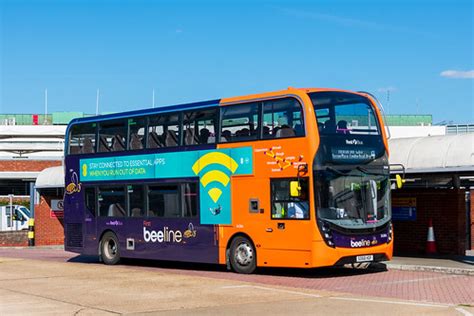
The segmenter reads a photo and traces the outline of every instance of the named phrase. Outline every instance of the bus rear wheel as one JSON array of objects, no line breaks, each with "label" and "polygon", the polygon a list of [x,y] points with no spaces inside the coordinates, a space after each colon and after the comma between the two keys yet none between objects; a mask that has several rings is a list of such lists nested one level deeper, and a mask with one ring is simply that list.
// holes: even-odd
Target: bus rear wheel
[{"label": "bus rear wheel", "polygon": [[120,263],[120,255],[118,239],[114,233],[109,231],[104,234],[101,240],[101,258],[104,263],[108,265],[112,265]]},{"label": "bus rear wheel", "polygon": [[245,274],[250,274],[254,272],[256,268],[256,254],[255,249],[251,241],[247,237],[239,236],[234,238],[231,244],[230,249],[230,256],[229,260],[232,268],[235,272]]}]

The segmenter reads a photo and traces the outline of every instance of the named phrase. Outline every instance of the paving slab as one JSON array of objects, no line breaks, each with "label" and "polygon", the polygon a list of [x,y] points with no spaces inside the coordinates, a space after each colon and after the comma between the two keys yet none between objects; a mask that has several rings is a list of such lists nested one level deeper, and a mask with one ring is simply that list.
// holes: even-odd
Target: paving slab
[{"label": "paving slab", "polygon": [[[118,268],[126,270],[125,274],[133,273],[139,271],[155,275],[159,273],[169,275],[180,275],[188,277],[203,277],[209,279],[215,279],[231,282],[247,282],[264,286],[281,286],[298,290],[328,291],[348,295],[396,299],[419,302],[456,305],[461,304],[474,305],[474,277],[469,275],[442,274],[429,271],[409,271],[383,268],[373,269],[353,269],[331,268],[307,269],[276,269],[266,268],[258,269],[256,273],[251,275],[244,275],[228,272],[223,266],[159,261],[128,260],[120,266],[107,267],[99,263],[96,256],[88,257],[66,252],[59,249],[0,249],[0,260],[16,260],[25,259],[44,262],[56,263],[77,264],[82,267],[77,270],[86,272],[88,268],[97,269],[105,268],[111,271]],[[43,277],[69,277],[69,275],[58,274],[58,270],[50,270],[38,265],[37,270],[43,273]],[[8,278],[14,278],[14,274],[10,274]],[[3,266],[0,262],[0,273]]]},{"label": "paving slab", "polygon": [[398,257],[393,257],[391,261],[384,262],[388,269],[393,269],[411,271],[427,271],[444,273],[469,275],[474,276],[474,256],[452,257],[427,258],[425,257],[404,257],[396,256]]},{"label": "paving slab", "polygon": [[[284,315],[352,315],[356,314],[375,315],[382,313],[386,315],[472,315],[473,308],[450,304],[419,302],[348,294],[344,292],[299,288],[277,285],[271,285],[225,278],[209,277],[186,273],[177,273],[171,269],[153,269],[128,266],[106,266],[102,264],[31,259],[5,258],[0,256],[0,315],[111,315],[116,314],[149,315],[159,314],[172,315],[217,315],[267,314]],[[241,276],[231,272],[225,275]]]}]

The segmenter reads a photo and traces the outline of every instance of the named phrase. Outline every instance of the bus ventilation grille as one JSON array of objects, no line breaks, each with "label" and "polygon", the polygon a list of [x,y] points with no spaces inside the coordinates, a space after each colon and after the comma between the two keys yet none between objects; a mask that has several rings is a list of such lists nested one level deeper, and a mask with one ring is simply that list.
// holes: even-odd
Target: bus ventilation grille
[{"label": "bus ventilation grille", "polygon": [[70,223],[72,224],[67,224],[67,246],[72,247],[82,248],[83,247],[83,243],[82,224],[78,223]]}]

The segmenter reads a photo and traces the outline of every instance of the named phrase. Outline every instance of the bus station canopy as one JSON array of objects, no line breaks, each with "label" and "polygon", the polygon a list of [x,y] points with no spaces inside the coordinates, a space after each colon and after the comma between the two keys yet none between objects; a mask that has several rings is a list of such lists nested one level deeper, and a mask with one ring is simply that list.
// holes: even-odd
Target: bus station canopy
[{"label": "bus station canopy", "polygon": [[37,189],[46,188],[64,188],[64,167],[62,166],[53,167],[47,168],[40,172],[36,180],[35,186]]},{"label": "bus station canopy", "polygon": [[389,140],[390,157],[390,164],[403,164],[407,173],[428,173],[451,172],[459,173],[466,172],[474,172],[474,133],[469,133],[465,134],[449,135],[424,137],[402,138]]}]

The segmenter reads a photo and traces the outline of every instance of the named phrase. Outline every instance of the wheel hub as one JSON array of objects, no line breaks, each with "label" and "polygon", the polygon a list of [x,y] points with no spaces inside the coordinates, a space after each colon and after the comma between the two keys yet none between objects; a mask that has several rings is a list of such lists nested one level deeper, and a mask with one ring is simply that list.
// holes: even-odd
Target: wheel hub
[{"label": "wheel hub", "polygon": [[111,258],[115,256],[117,252],[117,247],[116,243],[112,240],[108,240],[105,248],[106,252],[106,256],[109,258]]},{"label": "wheel hub", "polygon": [[251,263],[253,259],[253,251],[252,247],[248,244],[246,243],[242,243],[237,247],[234,255],[235,257],[236,262],[241,265],[247,265]]}]

